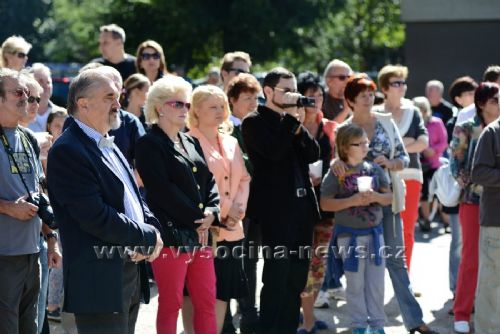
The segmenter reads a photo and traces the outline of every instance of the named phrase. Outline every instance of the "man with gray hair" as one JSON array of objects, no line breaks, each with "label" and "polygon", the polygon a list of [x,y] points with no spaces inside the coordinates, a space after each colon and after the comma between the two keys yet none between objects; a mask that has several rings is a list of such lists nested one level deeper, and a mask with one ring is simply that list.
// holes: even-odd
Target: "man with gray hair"
[{"label": "man with gray hair", "polygon": [[124,29],[115,24],[100,26],[99,49],[102,55],[102,56],[91,61],[116,68],[119,72],[124,82],[131,74],[136,73],[136,68],[135,66],[136,58],[129,54],[125,53],[124,48],[126,37]]},{"label": "man with gray hair", "polygon": [[68,112],[75,120],[55,143],[48,156],[48,187],[52,205],[59,224],[64,255],[63,264],[65,286],[63,311],[74,313],[79,333],[134,333],[142,293],[145,302],[149,302],[149,289],[144,260],[154,261],[163,246],[159,232],[156,227],[159,223],[142,200],[134,176],[126,160],[108,135],[109,130],[119,128],[120,122],[118,111],[120,107],[118,100],[120,93],[114,81],[100,69],[90,69],[79,74],[71,83],[68,98]]},{"label": "man with gray hair", "polygon": [[427,82],[425,94],[428,99],[431,105],[432,111],[432,115],[439,118],[446,124],[458,111],[452,104],[447,101],[443,99],[444,86],[442,82],[438,80],[432,80]]},{"label": "man with gray hair", "polygon": [[344,100],[344,91],[349,77],[352,73],[350,66],[345,62],[338,59],[334,59],[326,66],[324,73],[324,80],[326,87],[326,96],[325,96],[322,110],[326,118],[335,121],[340,124],[347,118],[350,110]]},{"label": "man with gray hair", "polygon": [[35,79],[42,87],[43,91],[40,97],[39,107],[38,112],[35,119],[29,126],[30,129],[35,132],[43,132],[47,131],[47,119],[51,112],[61,111],[65,111],[65,109],[61,107],[54,104],[50,99],[52,95],[53,91],[53,87],[50,68],[45,65],[41,63],[34,63],[31,68]]},{"label": "man with gray hair", "polygon": [[39,245],[42,223],[37,214],[38,206],[29,202],[39,190],[39,180],[43,172],[39,161],[37,148],[31,144],[33,139],[25,129],[18,126],[20,120],[27,115],[27,100],[30,95],[22,76],[19,72],[4,67],[0,72],[0,208],[0,333],[37,333],[37,308],[40,285]]}]

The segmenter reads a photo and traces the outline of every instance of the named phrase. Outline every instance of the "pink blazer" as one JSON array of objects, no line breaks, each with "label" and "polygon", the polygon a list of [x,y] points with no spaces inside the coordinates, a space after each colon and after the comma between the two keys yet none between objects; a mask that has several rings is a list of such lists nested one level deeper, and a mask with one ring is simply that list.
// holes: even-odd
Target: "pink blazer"
[{"label": "pink blazer", "polygon": [[[220,214],[222,219],[226,218],[229,211],[233,204],[236,203],[242,206],[245,211],[249,194],[249,186],[251,178],[246,169],[240,148],[238,144],[237,139],[229,135],[225,135],[219,134],[219,139],[222,155],[218,152],[218,149],[212,146],[201,132],[197,128],[193,128],[188,134],[198,139],[202,148],[207,164],[215,179],[219,191],[220,199]],[[235,230],[229,231],[222,228],[219,232],[218,241],[236,241],[244,238],[243,226],[240,220],[236,225]]]}]

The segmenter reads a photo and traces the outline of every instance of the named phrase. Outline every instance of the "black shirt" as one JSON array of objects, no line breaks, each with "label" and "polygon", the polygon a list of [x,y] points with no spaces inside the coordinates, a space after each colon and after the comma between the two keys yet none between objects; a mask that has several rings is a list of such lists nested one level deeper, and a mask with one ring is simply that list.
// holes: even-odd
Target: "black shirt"
[{"label": "black shirt", "polygon": [[432,107],[432,115],[439,118],[443,121],[444,124],[447,124],[448,120],[450,120],[453,116],[453,105],[443,99],[442,99],[440,104],[436,106]]},{"label": "black shirt", "polygon": [[92,62],[95,62],[100,63],[106,66],[110,66],[118,70],[121,76],[123,81],[124,81],[131,75],[135,73],[136,73],[136,69],[135,65],[136,57],[133,56],[129,54],[125,54],[125,59],[119,63],[112,63],[108,60],[102,57],[97,58],[92,60]]},{"label": "black shirt", "polygon": [[322,110],[325,118],[329,119],[330,120],[334,120],[340,113],[344,111],[344,99],[340,99],[336,98],[333,97],[328,94],[325,94]]}]

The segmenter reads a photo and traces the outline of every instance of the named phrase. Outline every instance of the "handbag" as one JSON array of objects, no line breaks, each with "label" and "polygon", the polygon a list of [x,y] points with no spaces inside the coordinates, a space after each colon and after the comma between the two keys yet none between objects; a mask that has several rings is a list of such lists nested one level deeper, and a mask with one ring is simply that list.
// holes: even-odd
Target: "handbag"
[{"label": "handbag", "polygon": [[461,193],[461,188],[457,182],[452,175],[449,163],[447,159],[441,158],[442,164],[439,168],[434,174],[430,183],[429,184],[429,202],[436,195],[440,203],[445,206],[450,207],[454,207],[458,205]]},{"label": "handbag", "polygon": [[[405,210],[405,205],[406,185],[400,175],[398,171],[389,171],[389,173],[391,180],[393,194],[392,209],[393,213],[398,213]],[[392,120],[392,116],[389,114],[384,114],[375,112],[378,121],[380,122],[388,136],[391,144],[390,160],[394,159],[396,142],[395,144],[395,135],[394,130],[396,127]]]}]

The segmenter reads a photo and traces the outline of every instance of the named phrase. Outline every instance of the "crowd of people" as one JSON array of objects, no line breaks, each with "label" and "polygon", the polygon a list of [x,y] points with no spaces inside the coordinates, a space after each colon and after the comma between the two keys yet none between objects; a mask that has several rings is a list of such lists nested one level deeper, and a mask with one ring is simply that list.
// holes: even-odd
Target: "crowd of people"
[{"label": "crowd of people", "polygon": [[[177,319],[181,310],[185,333],[235,333],[229,302],[237,299],[241,316],[239,333],[311,333],[328,328],[328,324],[315,318],[314,308],[329,308],[329,297],[346,300],[353,334],[385,334],[384,279],[387,268],[405,327],[409,333],[436,334],[423,320],[423,313],[409,279],[416,224],[424,232],[430,232],[432,221],[439,218],[450,232],[449,283],[453,297],[454,331],[469,334],[471,318],[475,308],[474,333],[491,334],[500,331],[500,321],[495,313],[500,306],[497,250],[500,244],[500,223],[495,219],[500,179],[500,109],[499,98],[500,66],[489,66],[480,84],[467,76],[457,78],[449,88],[450,103],[444,100],[444,86],[438,79],[427,82],[424,96],[406,99],[408,67],[389,64],[378,70],[377,82],[364,73],[357,73],[345,62],[334,58],[321,76],[309,71],[296,75],[284,67],[269,69],[261,84],[251,73],[251,56],[240,51],[225,53],[217,76],[197,87],[168,71],[163,46],[150,39],[140,44],[135,57],[124,52],[125,30],[114,24],[100,27],[99,48],[103,55],[84,66],[70,84],[66,109],[51,103],[52,85],[50,68],[39,62],[26,67],[31,45],[20,36],[12,36],[2,43],[0,77],[0,141],[0,333],[49,333],[47,319],[60,321],[62,312],[73,313],[78,333],[133,333],[141,304],[150,302],[150,284],[158,285],[157,333],[177,333]],[[260,303],[257,307],[257,261],[264,257]]]}]

